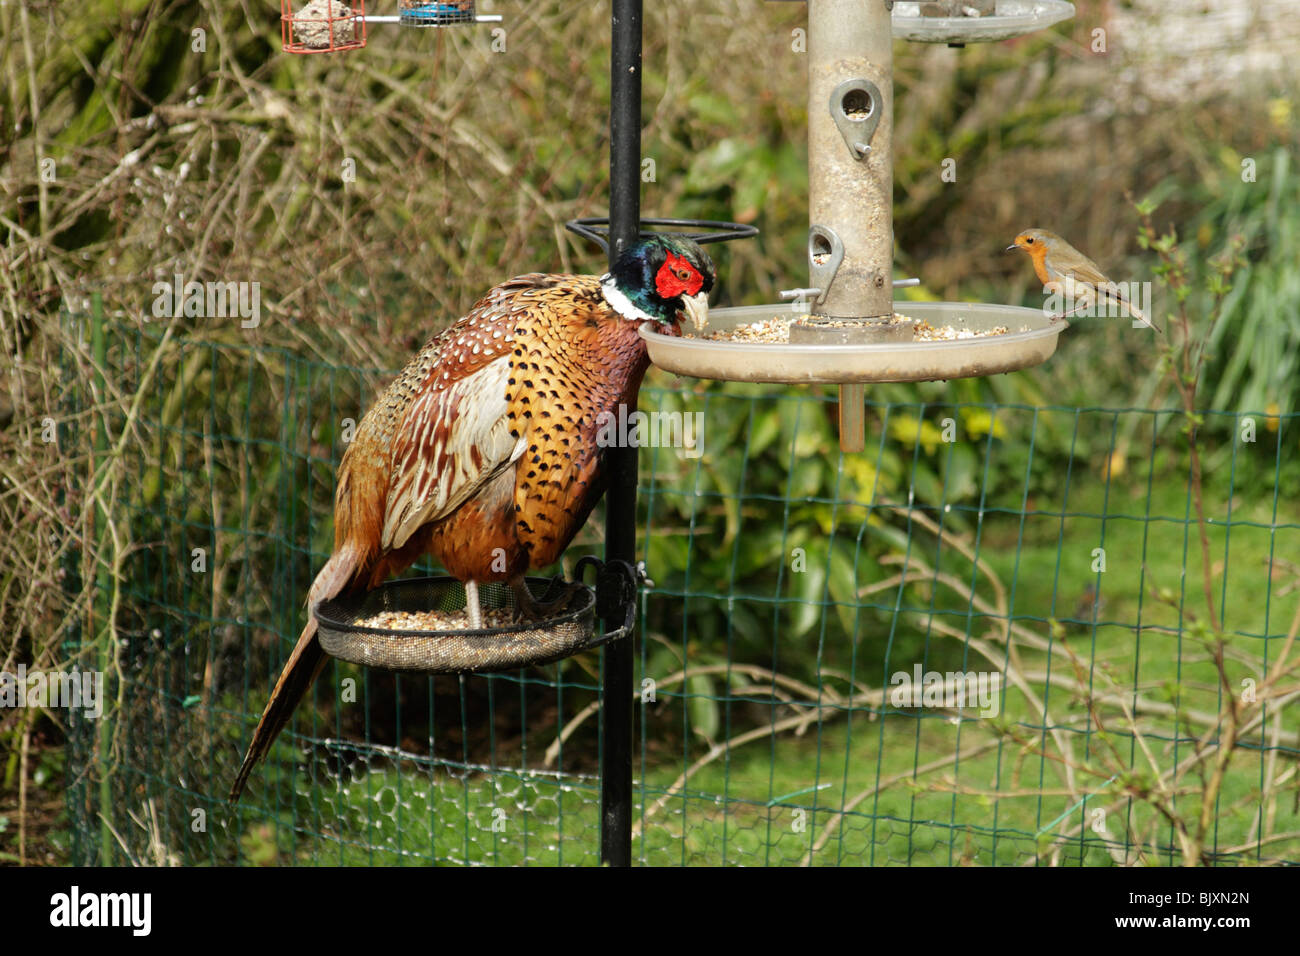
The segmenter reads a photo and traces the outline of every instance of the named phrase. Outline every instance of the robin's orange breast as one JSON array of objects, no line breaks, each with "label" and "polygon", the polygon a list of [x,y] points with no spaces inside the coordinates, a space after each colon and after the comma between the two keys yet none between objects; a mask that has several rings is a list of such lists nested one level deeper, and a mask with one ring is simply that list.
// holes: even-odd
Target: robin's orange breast
[{"label": "robin's orange breast", "polygon": [[1035,272],[1042,284],[1046,285],[1055,280],[1054,270],[1049,269],[1047,261],[1047,251],[1045,247],[1040,246],[1029,250]]}]

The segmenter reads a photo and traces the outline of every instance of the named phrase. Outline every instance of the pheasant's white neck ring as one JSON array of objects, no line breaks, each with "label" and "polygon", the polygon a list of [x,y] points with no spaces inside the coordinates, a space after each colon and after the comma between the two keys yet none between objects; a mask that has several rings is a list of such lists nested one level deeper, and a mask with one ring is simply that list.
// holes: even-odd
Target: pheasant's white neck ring
[{"label": "pheasant's white neck ring", "polygon": [[629,320],[635,321],[639,320],[657,322],[661,321],[638,307],[616,285],[612,275],[607,273],[601,279],[602,292],[605,299],[612,309],[622,317]]}]

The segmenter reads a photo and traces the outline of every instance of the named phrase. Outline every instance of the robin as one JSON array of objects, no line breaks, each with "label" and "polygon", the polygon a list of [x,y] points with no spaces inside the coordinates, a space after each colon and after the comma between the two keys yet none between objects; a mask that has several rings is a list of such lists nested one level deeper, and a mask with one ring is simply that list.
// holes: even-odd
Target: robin
[{"label": "robin", "polygon": [[1007,251],[1019,248],[1030,254],[1036,274],[1044,286],[1055,286],[1079,304],[1074,310],[1057,318],[1094,306],[1099,296],[1104,305],[1117,305],[1142,324],[1157,331],[1161,331],[1128,299],[1124,289],[1107,278],[1095,263],[1054,233],[1040,229],[1029,229],[1019,234]]}]

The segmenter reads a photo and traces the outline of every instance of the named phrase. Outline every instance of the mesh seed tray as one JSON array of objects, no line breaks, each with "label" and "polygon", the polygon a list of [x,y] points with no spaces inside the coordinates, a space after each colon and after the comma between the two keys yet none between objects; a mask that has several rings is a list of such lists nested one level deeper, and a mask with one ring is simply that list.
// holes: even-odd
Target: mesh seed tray
[{"label": "mesh seed tray", "polygon": [[1074,4],[1065,0],[997,0],[994,14],[976,17],[929,17],[920,15],[920,2],[895,1],[892,14],[892,32],[894,37],[918,42],[951,43],[995,42],[1046,29],[1075,15]]},{"label": "mesh seed tray", "polygon": [[[463,585],[452,577],[428,577],[391,582],[364,594],[321,602],[314,610],[320,643],[326,652],[344,661],[394,670],[439,674],[487,673],[551,662],[623,637],[631,630],[635,609],[635,578],[629,586],[625,575],[608,576],[611,565],[601,570],[596,589],[556,578],[527,578],[530,590],[540,603],[559,599],[558,607],[549,618],[478,630],[411,630],[364,626],[359,623],[383,612],[463,611],[466,602]],[[481,584],[479,589],[480,603],[485,615],[495,609],[513,609],[513,593],[503,584]],[[616,612],[604,606],[608,600],[624,610],[624,626],[597,634],[594,622],[599,609],[607,619]]]},{"label": "mesh seed tray", "polygon": [[[653,364],[669,372],[707,379],[797,384],[804,383],[836,384],[943,380],[991,375],[1041,364],[1055,352],[1059,336],[1069,322],[1049,320],[1040,309],[976,303],[896,301],[896,309],[911,318],[924,320],[935,326],[984,331],[1006,326],[1007,334],[943,341],[921,341],[849,345],[736,342],[669,336],[651,330],[649,322],[639,327]],[[705,334],[774,318],[799,317],[788,302],[777,305],[710,309]]]}]

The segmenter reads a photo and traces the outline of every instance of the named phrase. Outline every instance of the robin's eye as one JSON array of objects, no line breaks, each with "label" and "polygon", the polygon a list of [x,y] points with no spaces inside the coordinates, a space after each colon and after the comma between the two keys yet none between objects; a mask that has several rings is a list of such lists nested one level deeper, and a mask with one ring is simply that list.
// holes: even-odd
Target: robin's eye
[{"label": "robin's eye", "polygon": [[1032,244],[1036,241],[1031,237],[1026,239],[1027,244]]}]

